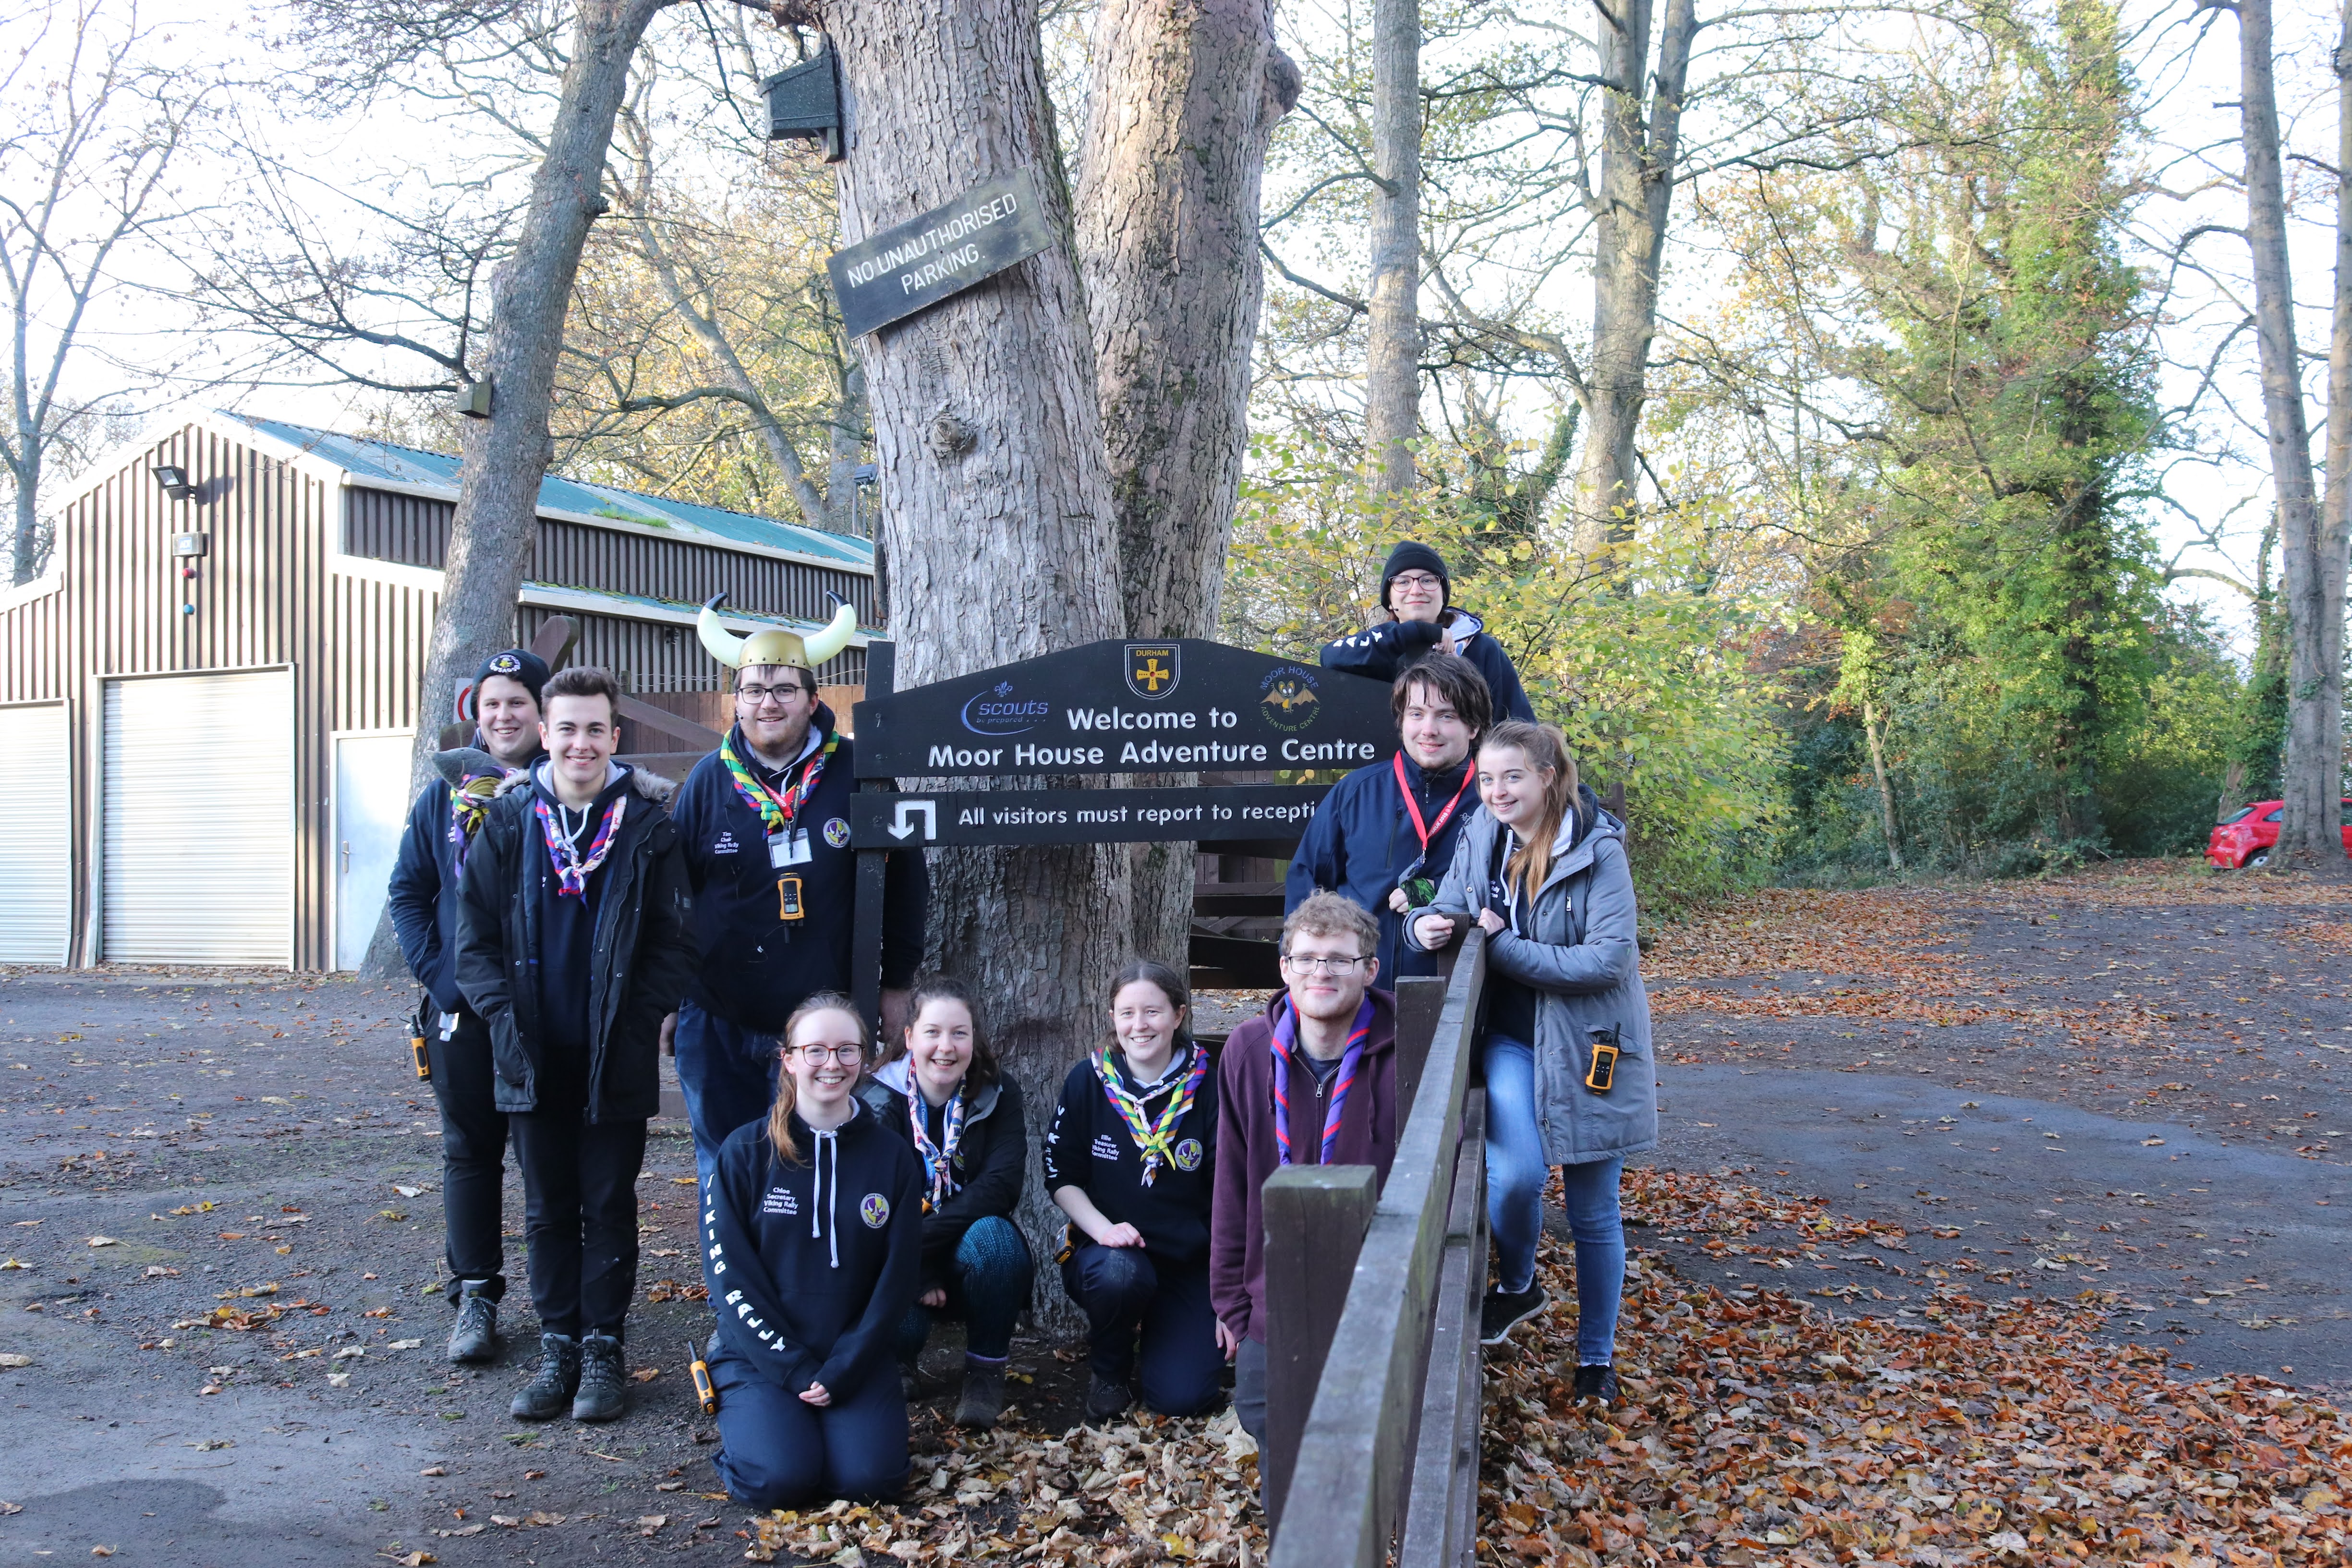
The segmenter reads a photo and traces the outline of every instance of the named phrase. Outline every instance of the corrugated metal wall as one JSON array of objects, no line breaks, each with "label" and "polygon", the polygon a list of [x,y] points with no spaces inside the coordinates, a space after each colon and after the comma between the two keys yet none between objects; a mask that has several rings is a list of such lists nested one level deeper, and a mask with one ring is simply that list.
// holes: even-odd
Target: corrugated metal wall
[{"label": "corrugated metal wall", "polygon": [[[532,581],[698,604],[725,588],[732,608],[825,621],[835,613],[827,591],[857,606],[861,624],[873,624],[873,577],[641,534],[564,521],[541,520],[533,559],[525,574]],[[436,569],[443,565],[453,503],[371,489],[352,489],[344,549],[352,554]]]},{"label": "corrugated metal wall", "polygon": [[[0,700],[63,697],[70,707],[74,754],[75,962],[87,962],[100,737],[96,723],[105,676],[293,665],[297,831],[294,961],[299,968],[320,968],[327,961],[330,695],[319,679],[325,554],[335,499],[325,485],[228,438],[190,425],[74,500],[58,516],[56,563],[65,574],[62,591],[0,614]],[[194,562],[196,577],[184,579],[170,552],[173,534],[208,533],[210,554]],[[157,461],[185,467],[197,493],[184,501],[166,497],[152,473]]]},{"label": "corrugated metal wall", "polygon": [[439,595],[404,585],[331,573],[328,579],[327,646],[334,651],[324,676],[333,689],[334,729],[341,731],[414,728],[417,721],[417,694]]}]

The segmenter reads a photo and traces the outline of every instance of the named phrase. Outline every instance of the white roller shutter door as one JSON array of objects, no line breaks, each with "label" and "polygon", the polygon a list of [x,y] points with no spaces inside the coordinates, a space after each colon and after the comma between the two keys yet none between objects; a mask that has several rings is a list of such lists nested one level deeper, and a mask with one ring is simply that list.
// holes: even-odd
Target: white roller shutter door
[{"label": "white roller shutter door", "polygon": [[0,962],[62,964],[67,959],[70,917],[71,779],[67,710],[63,703],[0,708]]},{"label": "white roller shutter door", "polygon": [[291,964],[293,933],[294,785],[291,671],[275,670],[108,681],[103,698],[102,957],[109,962]]}]

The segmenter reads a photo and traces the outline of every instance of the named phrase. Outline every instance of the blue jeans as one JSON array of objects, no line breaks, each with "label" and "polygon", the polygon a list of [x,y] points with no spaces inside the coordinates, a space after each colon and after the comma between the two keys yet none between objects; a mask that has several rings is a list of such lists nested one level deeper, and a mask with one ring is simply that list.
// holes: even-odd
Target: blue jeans
[{"label": "blue jeans", "polygon": [[700,1185],[707,1188],[719,1146],[741,1125],[767,1119],[776,1095],[780,1042],[776,1037],[754,1034],[705,1011],[690,1000],[680,1005],[674,1039],[677,1075],[689,1119]]},{"label": "blue jeans", "polygon": [[721,1349],[709,1363],[719,1404],[717,1420],[721,1447],[713,1462],[728,1491],[738,1502],[759,1509],[794,1508],[824,1498],[866,1502],[896,1497],[905,1486],[910,1468],[908,1416],[897,1370],[885,1364],[853,1390],[835,1390],[831,1405],[814,1407],[759,1373],[731,1350]]},{"label": "blue jeans", "polygon": [[[1549,1172],[1536,1115],[1533,1050],[1527,1043],[1490,1035],[1484,1047],[1489,1223],[1505,1292],[1524,1291],[1533,1284],[1542,1199]],[[1574,1247],[1579,1309],[1578,1347],[1580,1365],[1610,1365],[1623,1284],[1626,1253],[1618,1197],[1623,1160],[1612,1157],[1560,1167]]]},{"label": "blue jeans", "polygon": [[957,1245],[951,1276],[943,1282],[948,1304],[937,1310],[915,1302],[895,1331],[898,1360],[910,1364],[919,1356],[937,1312],[961,1319],[967,1326],[967,1354],[984,1360],[1006,1360],[1018,1313],[1030,1300],[1034,1280],[1034,1262],[1025,1239],[1008,1218],[990,1215],[973,1222]]}]

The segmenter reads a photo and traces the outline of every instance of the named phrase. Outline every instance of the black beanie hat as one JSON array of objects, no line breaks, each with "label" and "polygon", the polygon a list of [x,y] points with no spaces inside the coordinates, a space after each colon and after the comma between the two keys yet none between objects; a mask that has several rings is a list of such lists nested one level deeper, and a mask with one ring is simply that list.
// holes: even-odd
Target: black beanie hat
[{"label": "black beanie hat", "polygon": [[483,681],[495,675],[517,681],[528,689],[535,704],[541,704],[541,690],[551,676],[548,664],[526,648],[509,648],[492,655],[484,661],[474,676],[474,684],[478,696]]},{"label": "black beanie hat", "polygon": [[1424,570],[1437,576],[1444,587],[1444,601],[1450,603],[1450,575],[1441,556],[1431,547],[1416,542],[1406,541],[1397,543],[1391,552],[1383,567],[1381,586],[1381,603],[1383,608],[1389,607],[1391,585],[1395,577],[1409,570]]}]

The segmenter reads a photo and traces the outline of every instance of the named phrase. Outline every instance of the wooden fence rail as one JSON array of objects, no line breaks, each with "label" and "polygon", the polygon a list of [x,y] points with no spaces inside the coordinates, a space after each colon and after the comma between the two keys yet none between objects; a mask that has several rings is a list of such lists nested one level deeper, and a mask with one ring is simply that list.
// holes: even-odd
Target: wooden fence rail
[{"label": "wooden fence rail", "polygon": [[1473,1040],[1486,974],[1485,938],[1473,928],[1447,980],[1400,983],[1398,1073],[1401,1128],[1391,1174],[1367,1217],[1368,1168],[1288,1168],[1276,1173],[1266,1187],[1268,1329],[1267,1446],[1260,1460],[1274,1518],[1270,1568],[1383,1568],[1394,1549],[1396,1568],[1464,1568],[1473,1561],[1481,1386],[1477,1323],[1486,1271],[1483,1091],[1472,1089]]}]

